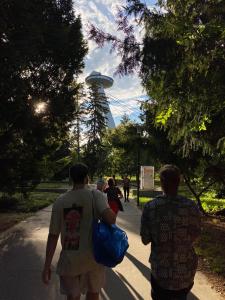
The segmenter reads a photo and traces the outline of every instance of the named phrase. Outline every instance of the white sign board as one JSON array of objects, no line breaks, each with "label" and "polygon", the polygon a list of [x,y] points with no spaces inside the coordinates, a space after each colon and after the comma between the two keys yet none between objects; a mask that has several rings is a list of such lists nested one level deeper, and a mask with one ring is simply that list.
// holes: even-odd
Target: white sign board
[{"label": "white sign board", "polygon": [[154,188],[154,167],[152,166],[141,166],[141,172],[140,176],[141,180],[140,181],[140,189],[143,190],[153,190]]}]

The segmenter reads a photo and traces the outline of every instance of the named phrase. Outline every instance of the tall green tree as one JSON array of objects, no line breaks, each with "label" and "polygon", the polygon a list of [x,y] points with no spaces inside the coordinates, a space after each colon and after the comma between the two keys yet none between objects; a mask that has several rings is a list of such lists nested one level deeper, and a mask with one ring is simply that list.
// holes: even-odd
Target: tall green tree
[{"label": "tall green tree", "polygon": [[104,166],[106,162],[107,158],[107,153],[106,149],[103,144],[103,137],[106,132],[106,127],[107,121],[106,116],[108,109],[106,106],[106,102],[107,100],[104,94],[99,93],[99,85],[92,85],[89,89],[87,99],[83,103],[83,105],[87,118],[84,120],[86,129],[85,136],[87,141],[84,148],[84,154],[83,158],[87,165],[89,166],[91,179],[93,179],[94,174],[100,174],[104,170]]},{"label": "tall green tree", "polygon": [[[71,89],[76,91],[74,96],[75,106],[75,110],[74,117],[69,135],[67,138],[67,153],[63,156],[61,155],[56,162],[57,177],[68,177],[68,171],[69,167],[75,163],[80,161],[82,158],[82,144],[84,137],[83,138],[84,132],[84,126],[86,114],[84,102],[85,94],[82,83],[78,85],[74,82],[71,87]],[[65,148],[65,142],[64,145],[64,150]],[[77,89],[78,86],[78,91]]]},{"label": "tall green tree", "polygon": [[[121,176],[126,174],[130,176],[137,174],[138,164],[139,163],[144,165],[150,163],[150,157],[147,157],[146,152],[146,144],[145,138],[141,136],[137,129],[141,125],[138,125],[126,118],[123,118],[124,122],[123,122],[110,132],[110,134],[106,138],[111,148],[109,155],[109,163],[111,166],[112,173],[120,174]],[[140,161],[138,162],[138,157],[140,153]]]},{"label": "tall green tree", "polygon": [[72,1],[66,0],[58,1],[54,0],[50,1],[9,0],[0,2],[0,76],[1,80],[0,87],[0,141],[1,145],[0,154],[1,172],[0,189],[12,193],[15,187],[25,181],[32,180],[39,180],[41,175],[38,166],[43,157],[55,151],[70,128],[74,116],[75,106],[73,97],[75,92],[68,89],[72,82],[78,75],[84,66],[83,59],[88,50],[82,35],[80,18],[75,16],[73,9]]}]

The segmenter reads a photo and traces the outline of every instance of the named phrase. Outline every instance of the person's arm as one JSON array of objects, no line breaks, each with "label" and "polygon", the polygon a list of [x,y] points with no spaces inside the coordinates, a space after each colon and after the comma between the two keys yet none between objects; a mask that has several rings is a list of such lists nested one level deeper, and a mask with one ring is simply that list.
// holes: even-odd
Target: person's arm
[{"label": "person's arm", "polygon": [[111,224],[115,224],[116,220],[116,216],[114,212],[109,208],[108,208],[104,210],[101,216],[103,221],[108,224],[111,225]]},{"label": "person's arm", "polygon": [[60,204],[59,200],[57,199],[52,208],[51,218],[50,222],[48,239],[47,240],[46,251],[46,255],[45,262],[42,273],[42,279],[43,283],[48,284],[51,278],[51,265],[57,244],[60,232],[61,232],[61,226],[62,218]]},{"label": "person's arm", "polygon": [[102,193],[97,192],[99,191],[94,191],[95,207],[95,208],[98,218],[102,219],[104,222],[110,225],[110,224],[114,224],[116,221],[116,216],[114,212],[111,209],[108,204],[107,197]]},{"label": "person's arm", "polygon": [[144,207],[141,219],[141,228],[140,233],[142,241],[143,244],[146,245],[150,243],[152,241],[150,228],[151,228],[150,220],[149,215],[149,210],[148,205],[144,205],[146,206]]},{"label": "person's arm", "polygon": [[122,199],[123,195],[120,189],[118,187],[117,189],[117,193],[120,199],[121,197]]},{"label": "person's arm", "polygon": [[105,182],[104,182],[103,186],[103,190],[104,192],[107,187],[107,183]]},{"label": "person's arm", "polygon": [[46,255],[44,267],[42,273],[42,280],[44,284],[48,284],[51,278],[51,265],[52,261],[58,241],[59,235],[56,235],[49,233],[47,242],[46,251]]}]

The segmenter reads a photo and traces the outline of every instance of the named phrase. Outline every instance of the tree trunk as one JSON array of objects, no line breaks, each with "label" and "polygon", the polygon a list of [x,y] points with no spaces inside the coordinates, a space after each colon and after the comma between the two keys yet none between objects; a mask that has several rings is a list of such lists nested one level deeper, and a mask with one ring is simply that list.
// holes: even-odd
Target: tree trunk
[{"label": "tree trunk", "polygon": [[185,181],[186,184],[189,189],[195,197],[197,201],[198,206],[201,212],[205,215],[207,215],[207,214],[202,206],[199,194],[197,194],[191,185],[190,182],[189,178],[185,175],[183,174]]}]

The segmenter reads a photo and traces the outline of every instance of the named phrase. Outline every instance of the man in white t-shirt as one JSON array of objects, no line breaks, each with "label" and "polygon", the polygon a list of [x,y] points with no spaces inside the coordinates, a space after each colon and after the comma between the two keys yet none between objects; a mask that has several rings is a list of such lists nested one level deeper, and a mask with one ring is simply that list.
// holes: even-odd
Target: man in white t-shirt
[{"label": "man in white t-shirt", "polygon": [[70,176],[73,182],[73,189],[60,196],[54,203],[52,210],[48,239],[46,249],[46,257],[44,267],[42,274],[42,279],[45,284],[49,283],[51,275],[51,264],[55,251],[59,235],[61,235],[61,242],[62,248],[57,266],[57,273],[60,278],[60,287],[61,293],[67,296],[67,300],[79,300],[81,293],[86,293],[86,300],[98,300],[100,291],[104,284],[105,278],[105,270],[104,266],[97,264],[93,256],[92,247],[92,232],[93,206],[95,213],[95,217],[103,219],[105,223],[111,224],[115,223],[116,216],[109,207],[105,195],[97,190],[88,189],[84,186],[88,183],[88,169],[86,165],[80,163],[71,167],[70,172]]}]

